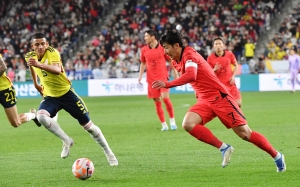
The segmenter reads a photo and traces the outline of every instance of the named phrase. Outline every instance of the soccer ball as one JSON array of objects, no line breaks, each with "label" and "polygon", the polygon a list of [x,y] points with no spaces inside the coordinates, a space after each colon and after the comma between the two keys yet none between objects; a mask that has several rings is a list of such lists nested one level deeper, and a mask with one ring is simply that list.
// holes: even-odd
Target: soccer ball
[{"label": "soccer ball", "polygon": [[75,177],[82,180],[85,180],[91,177],[94,172],[94,166],[92,162],[92,161],[87,158],[78,158],[74,163],[72,167],[72,172]]},{"label": "soccer ball", "polygon": [[182,25],[178,24],[177,26],[176,24],[176,29],[177,31],[181,31],[182,29]]}]

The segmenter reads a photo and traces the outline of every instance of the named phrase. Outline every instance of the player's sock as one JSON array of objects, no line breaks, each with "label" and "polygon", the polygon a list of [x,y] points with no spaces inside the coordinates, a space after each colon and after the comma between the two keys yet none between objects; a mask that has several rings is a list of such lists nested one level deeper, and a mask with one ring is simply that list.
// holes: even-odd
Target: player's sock
[{"label": "player's sock", "polygon": [[98,126],[94,125],[92,121],[89,121],[84,127],[83,125],[84,130],[86,130],[96,142],[97,143],[102,147],[106,155],[113,154],[112,151],[109,146],[102,132]]},{"label": "player's sock", "polygon": [[162,107],[162,103],[158,101],[159,102],[155,102],[156,110],[158,116],[161,123],[165,122],[164,112]]},{"label": "player's sock", "polygon": [[64,132],[56,121],[50,117],[50,115],[47,111],[43,110],[39,111],[38,110],[37,117],[38,121],[48,130],[58,137],[64,142],[69,142],[69,136]]},{"label": "player's sock", "polygon": [[197,139],[201,141],[211,145],[219,149],[222,145],[223,144],[220,140],[215,137],[209,129],[202,125],[195,125],[195,126],[189,133]]},{"label": "player's sock", "polygon": [[219,150],[226,149],[224,148],[228,147],[228,145],[224,143],[223,142],[219,149]]},{"label": "player's sock", "polygon": [[272,146],[266,138],[261,134],[257,132],[252,131],[249,141],[250,142],[252,143],[261,149],[265,151],[271,155],[273,159],[274,158],[277,156],[277,152]]},{"label": "player's sock", "polygon": [[170,99],[171,98],[164,98],[163,100],[165,104],[167,112],[168,112],[170,118],[174,118],[174,111],[172,103]]},{"label": "player's sock", "polygon": [[58,120],[58,111],[56,114],[52,119],[56,121]]},{"label": "player's sock", "polygon": [[25,117],[26,115],[26,120],[27,122],[36,118],[36,114],[34,113],[24,113]]}]

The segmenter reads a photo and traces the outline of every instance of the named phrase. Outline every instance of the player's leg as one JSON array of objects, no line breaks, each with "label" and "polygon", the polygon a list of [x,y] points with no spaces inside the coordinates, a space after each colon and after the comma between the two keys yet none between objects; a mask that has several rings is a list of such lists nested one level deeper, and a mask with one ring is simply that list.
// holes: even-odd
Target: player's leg
[{"label": "player's leg", "polygon": [[110,165],[112,166],[116,166],[118,165],[118,161],[115,156],[107,142],[100,128],[93,123],[90,119],[89,115],[88,110],[83,100],[72,90],[73,91],[70,91],[61,98],[59,98],[63,100],[62,105],[63,105],[63,109],[70,113],[74,118],[78,120],[79,124],[83,127],[84,131],[85,129],[95,141],[95,142],[99,144],[103,150],[107,158]]},{"label": "player's leg", "polygon": [[291,72],[291,79],[292,91],[290,92],[294,93],[295,91],[295,82],[297,74],[294,73],[296,72]]},{"label": "player's leg", "polygon": [[230,160],[230,157],[233,151],[233,147],[221,141],[216,137],[213,134],[209,129],[204,126],[204,125],[215,117],[214,113],[211,110],[206,104],[198,100],[197,104],[190,108],[189,112],[187,112],[185,116],[182,124],[184,129],[190,134],[200,141],[211,145],[217,148],[221,151],[222,155],[222,165],[223,167],[227,166]]},{"label": "player's leg", "polygon": [[175,120],[173,104],[172,103],[169,96],[169,89],[166,89],[162,88],[161,96],[163,100],[166,107],[166,109],[169,115],[170,121],[170,126],[171,130],[176,130],[177,128]]},{"label": "player's leg", "polygon": [[63,144],[63,148],[61,154],[61,158],[65,158],[68,157],[70,151],[70,147],[73,146],[74,142],[72,138],[67,135],[61,128],[60,126],[55,119],[51,118],[56,115],[57,111],[61,109],[60,105],[56,98],[45,97],[43,102],[41,102],[39,109],[37,113],[37,118],[40,123],[49,131],[62,140]]},{"label": "player's leg", "polygon": [[162,127],[161,131],[166,131],[168,130],[168,126],[165,119],[163,107],[162,109],[161,97],[161,93],[160,90],[152,88],[152,85],[150,84],[148,84],[148,98],[152,98],[154,102],[157,115],[162,125]]},{"label": "player's leg", "polygon": [[217,106],[214,111],[222,122],[227,128],[232,128],[235,133],[241,138],[252,143],[261,149],[270,154],[272,158],[273,158],[277,165],[278,171],[285,171],[285,168],[284,157],[281,153],[277,152],[269,142],[266,137],[259,133],[251,130],[247,124],[247,122],[243,114],[243,113],[236,103],[235,103],[233,98],[229,96],[225,97],[227,98],[221,99],[223,100],[217,104],[223,107],[218,109]]},{"label": "player's leg", "polygon": [[0,102],[4,108],[8,120],[13,127],[17,127],[24,123],[36,118],[36,117],[35,113],[26,113],[18,114],[17,108],[16,103],[17,105],[17,101],[14,88],[12,87],[5,90],[0,91]]}]

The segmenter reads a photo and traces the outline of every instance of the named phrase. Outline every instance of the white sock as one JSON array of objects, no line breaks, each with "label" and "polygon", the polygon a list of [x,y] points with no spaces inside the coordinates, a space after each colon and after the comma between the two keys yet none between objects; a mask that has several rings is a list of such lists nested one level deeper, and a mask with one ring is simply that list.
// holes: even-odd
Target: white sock
[{"label": "white sock", "polygon": [[37,115],[37,117],[38,121],[48,130],[58,137],[64,142],[69,142],[69,137],[61,128],[57,122],[46,114],[44,113],[47,113],[47,112],[40,114]]},{"label": "white sock", "polygon": [[170,125],[176,125],[175,118],[170,118]]},{"label": "white sock", "polygon": [[276,161],[281,158],[281,155],[278,151],[277,154],[274,158],[274,161]]},{"label": "white sock", "polygon": [[36,114],[34,113],[24,113],[27,117],[27,119],[25,120],[29,121],[36,118]]},{"label": "white sock", "polygon": [[57,123],[58,117],[58,111],[56,114],[52,119],[56,121]]},{"label": "white sock", "polygon": [[92,121],[89,121],[84,127],[83,125],[84,130],[86,130],[96,142],[97,143],[102,147],[106,155],[110,154],[114,154],[113,153],[108,144],[102,132],[98,126],[94,125]]},{"label": "white sock", "polygon": [[167,123],[165,122],[161,123],[162,125],[162,127],[168,127]]},{"label": "white sock", "polygon": [[224,143],[222,143],[221,148],[220,146],[219,150],[226,148],[228,145]]}]

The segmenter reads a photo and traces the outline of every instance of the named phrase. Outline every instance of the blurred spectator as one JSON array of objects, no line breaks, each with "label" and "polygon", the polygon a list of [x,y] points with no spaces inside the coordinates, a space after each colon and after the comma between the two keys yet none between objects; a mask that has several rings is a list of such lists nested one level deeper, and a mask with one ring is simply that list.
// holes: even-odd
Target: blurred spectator
[{"label": "blurred spectator", "polygon": [[262,55],[260,58],[259,56],[258,63],[255,64],[254,69],[254,73],[257,74],[261,73],[265,73],[265,65],[264,58]]},{"label": "blurred spectator", "polygon": [[13,83],[15,79],[15,72],[14,71],[10,66],[7,71],[7,75],[10,79]]},{"label": "blurred spectator", "polygon": [[247,42],[244,47],[245,49],[245,56],[248,63],[254,56],[255,49],[255,45],[253,43],[249,38],[247,41]]},{"label": "blurred spectator", "polygon": [[23,64],[21,64],[19,68],[19,70],[16,76],[17,80],[17,81],[22,82],[26,82],[26,66]]},{"label": "blurred spectator", "polygon": [[117,76],[116,67],[114,66],[110,68],[109,73],[109,78],[117,78]]}]

